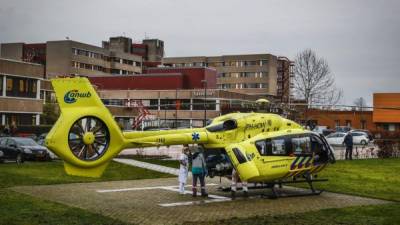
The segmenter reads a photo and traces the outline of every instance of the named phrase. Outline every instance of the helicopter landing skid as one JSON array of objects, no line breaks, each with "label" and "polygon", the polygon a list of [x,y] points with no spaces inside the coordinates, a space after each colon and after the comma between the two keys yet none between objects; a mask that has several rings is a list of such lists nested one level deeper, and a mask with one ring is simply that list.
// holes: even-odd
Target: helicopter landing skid
[{"label": "helicopter landing skid", "polygon": [[[275,199],[285,197],[299,197],[306,196],[319,195],[324,191],[322,190],[316,190],[313,185],[313,182],[325,182],[329,180],[327,179],[308,179],[307,178],[300,180],[284,181],[280,181],[258,184],[253,185],[255,186],[249,186],[248,189],[271,189],[271,194],[261,194],[261,197],[264,198]],[[310,188],[309,188],[311,192],[306,193],[305,190],[300,190],[302,193],[282,193],[278,190],[282,188],[284,184],[293,184],[295,183],[308,183]],[[224,192],[228,192],[231,191],[231,187],[221,187],[218,189]],[[276,187],[278,185],[279,189]],[[297,191],[293,190],[293,192]]]},{"label": "helicopter landing skid", "polygon": [[[319,195],[324,191],[322,190],[316,190],[313,185],[313,182],[324,182],[329,180],[327,179],[312,179],[308,177],[304,177],[306,178],[302,180],[283,181],[279,181],[271,183],[266,184],[271,190],[272,194],[268,195],[264,194],[262,194],[263,199],[265,196],[266,198],[275,199],[283,197],[299,197],[306,196]],[[292,184],[294,183],[308,183],[310,188],[311,192],[306,193],[304,190],[300,190],[304,193],[289,193],[291,194],[284,193],[280,193],[278,189],[276,187],[277,184],[281,190],[283,184]]]}]

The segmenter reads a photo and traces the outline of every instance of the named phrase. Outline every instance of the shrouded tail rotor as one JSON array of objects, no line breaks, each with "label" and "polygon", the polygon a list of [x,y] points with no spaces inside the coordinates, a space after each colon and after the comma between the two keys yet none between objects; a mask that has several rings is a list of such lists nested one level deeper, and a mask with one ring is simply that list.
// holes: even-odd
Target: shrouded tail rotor
[{"label": "shrouded tail rotor", "polygon": [[79,119],[73,124],[69,132],[68,137],[68,141],[69,147],[72,153],[78,158],[85,161],[95,160],[99,158],[108,150],[110,139],[110,134],[108,129],[104,122],[98,118],[90,116],[86,116]]}]

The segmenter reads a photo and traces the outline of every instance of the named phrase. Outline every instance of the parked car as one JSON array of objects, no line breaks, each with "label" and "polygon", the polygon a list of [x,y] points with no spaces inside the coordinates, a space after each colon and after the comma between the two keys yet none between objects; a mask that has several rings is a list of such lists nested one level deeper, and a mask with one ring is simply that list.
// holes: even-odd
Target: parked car
[{"label": "parked car", "polygon": [[373,141],[373,136],[371,132],[367,130],[361,129],[355,129],[350,132],[359,132],[366,133],[364,134],[368,137],[369,141]]},{"label": "parked car", "polygon": [[[347,133],[341,132],[335,132],[325,137],[327,141],[330,145],[344,145],[344,139]],[[351,134],[353,138],[353,144],[357,145],[358,144],[365,145],[369,143],[369,140],[367,136],[364,135],[366,134],[359,132],[351,132]]]},{"label": "parked car", "polygon": [[51,160],[50,156],[46,148],[37,144],[34,140],[30,138],[16,137],[2,137],[0,140],[0,149],[3,153],[3,159],[10,160],[14,160],[18,163],[22,163],[25,160]]},{"label": "parked car", "polygon": [[369,142],[370,141],[367,134],[365,132],[361,132],[353,131],[351,132],[350,132],[353,138],[353,143],[356,144],[367,145]]},{"label": "parked car", "polygon": [[343,145],[344,141],[344,136],[345,138],[346,133],[340,132],[335,132],[330,134],[325,137],[327,141],[330,145]]},{"label": "parked car", "polygon": [[[58,159],[58,156],[56,155],[51,151],[45,147],[45,135],[44,138],[40,138],[39,136],[39,140],[37,142],[39,145],[44,146],[49,154],[51,159]],[[47,133],[46,134],[47,136]]]}]

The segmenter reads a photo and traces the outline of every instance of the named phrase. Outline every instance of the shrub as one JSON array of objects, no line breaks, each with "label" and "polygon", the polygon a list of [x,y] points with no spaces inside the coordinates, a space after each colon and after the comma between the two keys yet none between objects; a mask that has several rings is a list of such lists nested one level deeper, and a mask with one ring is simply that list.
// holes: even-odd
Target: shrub
[{"label": "shrub", "polygon": [[380,158],[399,157],[400,155],[400,140],[396,139],[377,139],[379,140],[375,140],[375,144],[379,146],[378,157]]}]

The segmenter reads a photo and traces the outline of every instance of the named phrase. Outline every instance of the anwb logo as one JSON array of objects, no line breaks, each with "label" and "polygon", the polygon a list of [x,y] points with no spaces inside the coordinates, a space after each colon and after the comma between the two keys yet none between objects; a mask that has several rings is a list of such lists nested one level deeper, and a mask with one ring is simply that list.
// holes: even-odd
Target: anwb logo
[{"label": "anwb logo", "polygon": [[64,96],[64,102],[70,104],[76,102],[78,98],[87,98],[91,97],[91,96],[90,92],[85,93],[81,93],[77,90],[70,90],[72,91],[68,91]]}]

